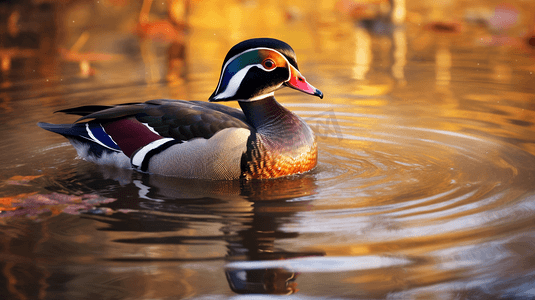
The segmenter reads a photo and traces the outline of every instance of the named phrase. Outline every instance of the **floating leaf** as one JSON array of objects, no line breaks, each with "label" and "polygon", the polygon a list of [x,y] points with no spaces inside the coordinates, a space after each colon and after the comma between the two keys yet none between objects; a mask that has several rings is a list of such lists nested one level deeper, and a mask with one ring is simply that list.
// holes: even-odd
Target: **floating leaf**
[{"label": "floating leaf", "polygon": [[31,181],[35,179],[43,176],[44,175],[28,176],[24,176],[16,175],[11,177],[5,181],[6,184],[15,185],[26,185]]},{"label": "floating leaf", "polygon": [[[56,193],[46,194],[29,193],[27,194],[21,194],[14,196],[0,198],[0,217],[27,217],[34,218],[46,213],[50,213],[56,215],[61,213],[74,214],[79,214],[85,211],[91,210],[95,210],[95,207],[101,204],[115,201],[117,199],[103,197],[93,194],[86,194],[79,196]],[[110,210],[102,209],[103,212],[109,213]]]},{"label": "floating leaf", "polygon": [[0,211],[10,211],[15,210],[18,208],[16,204],[24,200],[21,199],[23,199],[33,195],[37,193],[23,193],[25,194],[20,194],[15,196],[9,197],[4,197],[0,198]]}]

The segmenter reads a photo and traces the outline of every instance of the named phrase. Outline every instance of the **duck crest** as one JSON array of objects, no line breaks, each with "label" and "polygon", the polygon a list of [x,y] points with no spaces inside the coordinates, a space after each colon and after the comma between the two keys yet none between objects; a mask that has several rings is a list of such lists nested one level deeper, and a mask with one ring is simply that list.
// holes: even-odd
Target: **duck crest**
[{"label": "duck crest", "polygon": [[252,102],[239,102],[249,123],[253,125],[256,131],[249,138],[247,142],[247,151],[243,154],[241,163],[242,173],[242,178],[249,179],[266,179],[306,172],[314,168],[317,162],[317,145],[314,133],[302,119],[279,104],[273,96],[268,98]]}]

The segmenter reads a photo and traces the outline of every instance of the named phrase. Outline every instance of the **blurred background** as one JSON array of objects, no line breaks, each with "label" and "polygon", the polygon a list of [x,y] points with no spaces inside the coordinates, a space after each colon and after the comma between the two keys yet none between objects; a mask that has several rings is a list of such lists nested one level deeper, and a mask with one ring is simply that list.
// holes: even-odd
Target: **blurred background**
[{"label": "blurred background", "polygon": [[[296,299],[535,299],[535,60],[535,1],[381,0],[0,0],[0,299],[251,299],[239,294],[294,294]],[[101,167],[79,159],[63,137],[38,129],[36,122],[69,123],[77,119],[54,111],[82,105],[109,105],[160,98],[206,100],[215,89],[224,57],[233,44],[252,37],[274,37],[294,47],[301,73],[325,95],[324,100],[284,88],[276,93],[278,101],[304,118],[318,135],[319,167],[307,174],[263,182],[207,182],[182,180]]]},{"label": "blurred background", "polygon": [[[166,95],[182,98],[206,99],[206,95],[217,79],[219,66],[227,50],[236,43],[247,38],[266,36],[285,40],[294,47],[301,61],[313,64],[328,60],[340,68],[332,70],[312,70],[316,73],[346,72],[348,67],[352,68],[352,77],[361,81],[379,75],[368,71],[391,64],[390,79],[380,78],[385,84],[394,81],[404,83],[405,73],[404,67],[408,60],[432,58],[443,72],[437,75],[437,81],[447,83],[451,78],[447,71],[456,59],[449,49],[453,44],[482,49],[486,47],[499,47],[505,56],[509,51],[532,52],[535,46],[535,5],[530,1],[447,1],[341,0],[287,1],[277,0],[205,1],[101,0],[1,0],[0,5],[0,45],[2,84],[4,91],[12,82],[24,79],[45,79],[49,86],[65,83],[75,77],[118,85],[135,82],[144,82],[149,86],[154,83],[166,82],[166,92],[151,95],[158,97]],[[511,77],[510,65],[497,61],[493,67],[496,76]],[[208,81],[199,82],[201,90],[189,87],[188,83],[200,77]],[[9,96],[3,94],[2,105],[9,107]],[[524,67],[532,69],[532,64]]]}]

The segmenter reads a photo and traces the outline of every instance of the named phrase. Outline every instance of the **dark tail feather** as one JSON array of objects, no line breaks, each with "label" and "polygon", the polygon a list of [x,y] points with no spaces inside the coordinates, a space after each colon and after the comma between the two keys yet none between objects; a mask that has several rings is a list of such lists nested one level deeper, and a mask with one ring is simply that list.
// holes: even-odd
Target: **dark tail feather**
[{"label": "dark tail feather", "polygon": [[71,108],[55,111],[67,114],[68,114],[84,116],[89,115],[93,113],[108,109],[115,107],[120,107],[127,106],[135,104],[141,104],[139,103],[125,103],[113,106],[99,105],[90,105]]},{"label": "dark tail feather", "polygon": [[[49,131],[62,135],[68,139],[73,143],[74,142],[78,144],[85,145],[86,147],[87,154],[98,158],[102,156],[103,153],[107,153],[120,152],[120,150],[115,144],[115,148],[113,145],[104,145],[101,141],[97,141],[88,134],[85,123],[65,124],[53,124],[49,123],[39,122],[37,125],[42,128]],[[83,154],[78,153],[82,156],[85,157]],[[78,151],[78,147],[74,146]]]},{"label": "dark tail feather", "polygon": [[42,128],[49,131],[60,134],[66,137],[82,137],[87,139],[91,139],[88,134],[84,124],[54,124],[48,123],[40,122],[36,124]]},{"label": "dark tail feather", "polygon": [[112,107],[113,106],[97,105],[89,105],[87,106],[83,106],[79,107],[60,110],[59,110],[55,112],[60,112],[62,113],[76,115],[85,116],[95,112],[107,109]]}]

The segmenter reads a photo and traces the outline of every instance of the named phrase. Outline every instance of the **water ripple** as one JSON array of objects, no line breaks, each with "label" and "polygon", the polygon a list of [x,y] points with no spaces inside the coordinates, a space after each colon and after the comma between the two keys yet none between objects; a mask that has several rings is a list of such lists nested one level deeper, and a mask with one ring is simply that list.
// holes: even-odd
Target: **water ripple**
[{"label": "water ripple", "polygon": [[[345,234],[348,230],[357,233],[354,240],[382,243],[389,240],[396,240],[402,244],[416,237],[426,239],[426,244],[436,242],[436,238],[454,234],[468,234],[474,230],[481,233],[481,237],[490,235],[488,228],[492,224],[509,228],[507,224],[519,222],[514,203],[526,201],[522,191],[529,189],[529,180],[535,173],[531,167],[535,161],[532,155],[494,135],[471,133],[441,129],[442,124],[450,122],[443,119],[428,120],[428,127],[418,127],[409,125],[395,116],[387,118],[380,116],[372,117],[368,114],[345,112],[336,114],[337,124],[329,119],[333,115],[325,114],[308,121],[313,127],[330,126],[320,129],[318,134],[320,157],[318,168],[315,172],[318,186],[322,186],[315,198],[314,210],[300,213],[299,222],[288,224],[286,229],[303,233],[337,232]],[[322,238],[318,243],[330,243],[338,234]],[[343,140],[332,134],[339,130]],[[371,236],[367,235],[370,229],[374,232]],[[335,124],[342,125],[334,129]]]}]

